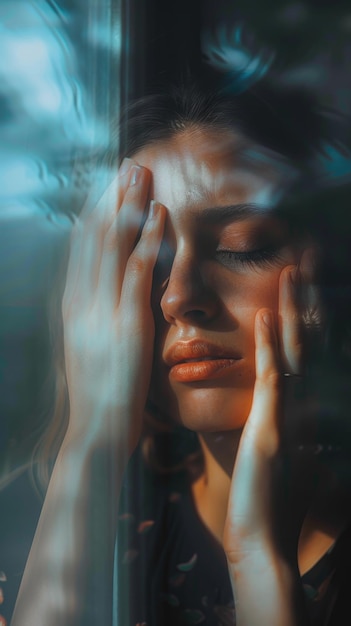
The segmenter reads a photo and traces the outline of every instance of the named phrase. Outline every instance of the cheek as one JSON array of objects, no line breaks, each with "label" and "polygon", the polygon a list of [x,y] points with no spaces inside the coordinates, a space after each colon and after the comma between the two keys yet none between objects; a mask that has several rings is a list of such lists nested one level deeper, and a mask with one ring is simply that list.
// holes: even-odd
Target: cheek
[{"label": "cheek", "polygon": [[281,269],[281,268],[263,271],[252,271],[243,277],[238,275],[232,280],[227,281],[221,285],[223,303],[230,314],[236,321],[237,325],[243,328],[250,329],[253,335],[253,325],[255,316],[258,310],[262,308],[269,308],[277,318],[278,313],[279,291],[279,281]]}]

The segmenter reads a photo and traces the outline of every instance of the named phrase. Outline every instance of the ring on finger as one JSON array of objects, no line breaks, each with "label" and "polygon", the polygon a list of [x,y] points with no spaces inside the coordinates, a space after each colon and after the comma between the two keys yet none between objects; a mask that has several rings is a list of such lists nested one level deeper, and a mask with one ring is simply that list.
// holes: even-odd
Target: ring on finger
[{"label": "ring on finger", "polygon": [[283,372],[282,375],[283,376],[286,378],[295,378],[302,379],[304,375],[300,374],[287,372]]}]

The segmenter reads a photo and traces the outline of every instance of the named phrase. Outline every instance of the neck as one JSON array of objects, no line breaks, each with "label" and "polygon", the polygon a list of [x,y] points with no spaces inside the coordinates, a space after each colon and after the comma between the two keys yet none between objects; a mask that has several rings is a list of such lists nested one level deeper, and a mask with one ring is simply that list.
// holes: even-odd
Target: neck
[{"label": "neck", "polygon": [[240,438],[241,431],[233,431],[229,433],[207,433],[199,436],[199,438],[204,457],[204,474],[193,484],[193,496],[198,513],[202,520],[216,538],[221,544],[226,517],[232,473]]}]

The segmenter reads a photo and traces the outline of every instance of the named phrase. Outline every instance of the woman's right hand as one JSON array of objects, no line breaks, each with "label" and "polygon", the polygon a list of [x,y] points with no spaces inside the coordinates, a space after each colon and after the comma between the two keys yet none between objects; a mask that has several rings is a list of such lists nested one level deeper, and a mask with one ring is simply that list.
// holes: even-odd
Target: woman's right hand
[{"label": "woman's right hand", "polygon": [[[64,333],[65,364],[70,404],[70,419],[65,439],[90,446],[118,446],[128,457],[138,442],[141,431],[142,419],[150,381],[154,334],[154,322],[150,302],[153,270],[161,243],[165,214],[164,206],[151,202],[147,212],[151,173],[130,159],[125,159],[118,176],[105,192],[92,212],[85,209],[73,230],[65,291],[62,306]],[[141,227],[146,211],[147,219]]]},{"label": "woman's right hand", "polygon": [[153,269],[161,242],[165,213],[164,207],[150,206],[159,210],[150,215],[141,229],[143,216],[147,207],[151,173],[129,160],[122,166],[118,180],[114,180],[91,213],[86,206],[73,231],[66,283],[62,308],[63,315],[65,362],[70,404],[69,422],[65,438],[57,456],[20,588],[12,622],[13,626],[75,626],[79,624],[112,624],[112,601],[113,561],[119,492],[126,463],[140,436],[143,413],[148,391],[153,349],[153,317],[150,303]]}]

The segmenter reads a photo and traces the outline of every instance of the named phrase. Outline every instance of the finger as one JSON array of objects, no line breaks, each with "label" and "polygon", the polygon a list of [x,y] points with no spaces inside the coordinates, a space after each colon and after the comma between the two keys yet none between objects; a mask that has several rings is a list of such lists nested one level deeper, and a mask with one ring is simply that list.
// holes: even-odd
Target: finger
[{"label": "finger", "polygon": [[62,310],[66,312],[72,301],[76,299],[75,295],[77,286],[81,283],[82,271],[84,276],[85,270],[89,272],[89,265],[87,265],[87,258],[99,259],[101,253],[99,250],[104,231],[110,226],[107,215],[108,209],[112,216],[116,214],[116,198],[124,195],[129,183],[130,173],[130,169],[133,162],[131,159],[125,159],[122,164],[118,176],[113,180],[94,206],[93,213],[91,207],[93,192],[92,191],[83,209],[72,230],[70,241],[70,251],[66,277],[66,282],[62,305]]},{"label": "finger", "polygon": [[143,223],[146,217],[145,212],[148,197],[151,174],[147,169],[140,166],[133,166],[130,183],[119,211],[115,226],[110,231],[104,242],[104,250],[107,254],[114,250],[116,253],[116,277],[115,288],[118,298],[120,293],[128,260],[135,246],[142,229]]},{"label": "finger", "polygon": [[137,166],[133,166],[131,173],[129,185],[122,204],[103,240],[103,248],[99,270],[98,284],[99,298],[108,304],[112,304],[114,309],[118,305],[126,267],[129,257],[135,245],[138,234],[140,230],[148,194],[150,178],[150,172],[144,168]]},{"label": "finger", "polygon": [[128,310],[135,310],[135,306],[138,301],[142,306],[138,309],[141,313],[140,323],[142,323],[143,312],[147,306],[150,310],[151,290],[152,286],[153,272],[162,240],[166,211],[164,206],[159,203],[152,201],[150,207],[148,218],[143,228],[140,239],[128,261],[124,278],[121,296],[121,302]]},{"label": "finger", "polygon": [[288,266],[281,272],[279,284],[279,319],[281,348],[282,366],[284,371],[291,374],[299,374],[301,366],[302,352],[301,327],[300,316],[297,306],[296,297],[296,266]]},{"label": "finger", "polygon": [[[109,253],[115,255],[120,255],[118,243],[123,241],[125,234],[123,229],[116,228],[116,237],[111,243],[111,236],[106,238],[106,233],[111,231],[111,223],[116,224],[116,214],[118,219],[118,209],[116,197],[119,187],[119,181],[115,180],[105,193],[103,198],[92,215],[88,218],[83,233],[77,281],[77,305],[83,306],[92,302],[99,279],[101,260],[110,244]],[[134,203],[139,209],[139,222],[140,220],[140,207],[145,205],[148,189],[145,185],[145,180],[149,175],[144,168],[141,176],[135,176],[135,172],[143,169],[138,166],[134,165],[129,174],[129,184],[124,197],[124,203],[127,197],[129,206]],[[120,263],[114,258],[118,268]]]},{"label": "finger", "polygon": [[[101,264],[98,285],[98,297],[101,302],[107,302],[115,308],[119,305],[123,283],[128,283],[130,277],[126,276],[126,268],[130,254],[127,259],[128,250],[127,244],[123,244],[122,240],[125,233],[121,232],[121,224],[120,215],[116,215],[115,220],[105,238],[104,252]],[[150,261],[150,265],[152,271],[154,264],[153,258],[156,253],[156,259],[160,243],[157,238],[162,236],[162,227],[160,232],[157,227],[160,217],[157,213],[157,203],[151,202],[150,207],[149,215],[144,225],[139,242],[136,247],[135,254],[135,258],[143,251],[142,244],[145,246],[145,241],[149,246],[150,250],[145,250],[144,254],[147,252],[146,258],[139,261],[141,266],[148,258]],[[139,224],[134,224],[134,228],[129,230],[128,235],[130,248],[134,243],[137,229],[140,224],[140,210],[139,213]],[[131,207],[127,201],[125,205]],[[150,267],[146,265],[146,270]]]},{"label": "finger", "polygon": [[[118,176],[114,175],[111,181],[111,172],[99,173],[98,179],[94,181],[94,184],[89,193],[88,197],[80,214],[80,219],[85,223],[88,218],[96,215],[100,216],[110,209],[112,218],[115,211],[120,206],[129,183],[131,169],[135,162],[129,158],[124,158],[118,172]],[[113,201],[111,203],[111,196]]]},{"label": "finger", "polygon": [[256,314],[255,323],[255,337],[256,349],[255,353],[256,375],[252,407],[243,433],[244,441],[246,437],[255,447],[266,455],[272,456],[277,450],[279,431],[278,421],[281,398],[281,375],[279,371],[279,360],[277,339],[272,312],[267,309],[262,309]]},{"label": "finger", "polygon": [[228,513],[228,525],[226,529],[226,545],[234,558],[245,542],[270,531],[271,520],[270,513],[271,499],[270,492],[272,463],[276,456],[280,443],[280,426],[279,422],[281,401],[280,380],[278,369],[278,349],[272,314],[269,310],[263,309],[257,313],[255,321],[256,356],[256,378],[252,408],[241,437],[234,470]]}]

